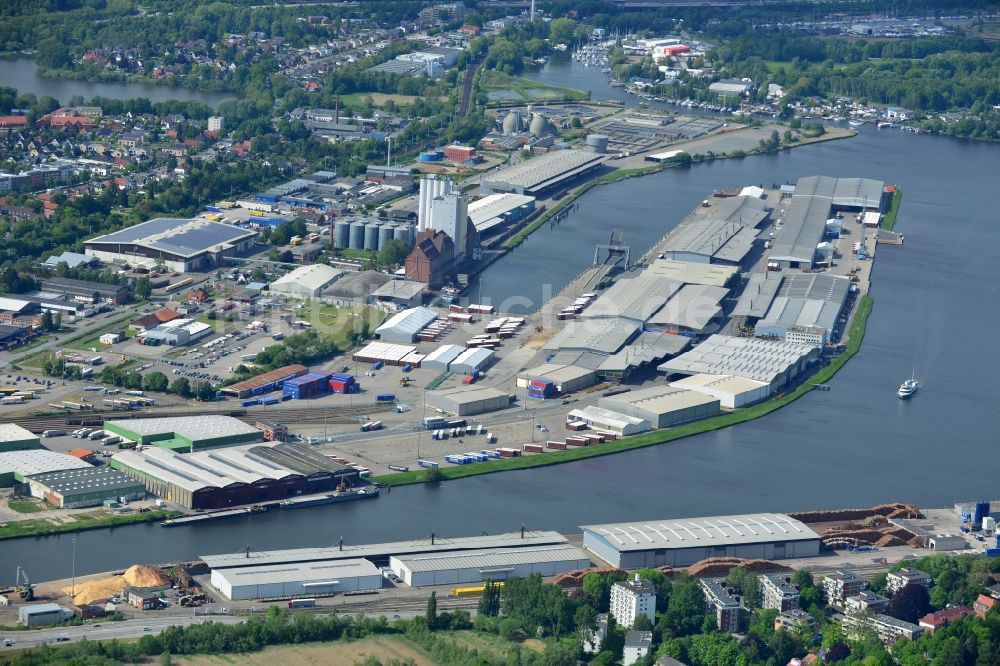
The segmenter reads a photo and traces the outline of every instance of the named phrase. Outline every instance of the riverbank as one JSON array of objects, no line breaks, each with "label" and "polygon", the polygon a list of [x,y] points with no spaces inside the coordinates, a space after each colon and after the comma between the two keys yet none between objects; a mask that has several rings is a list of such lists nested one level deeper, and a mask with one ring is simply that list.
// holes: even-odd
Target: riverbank
[{"label": "riverbank", "polygon": [[892,231],[895,224],[899,208],[901,204],[902,192],[897,185],[894,191],[893,190],[889,209],[883,217],[880,227],[887,231]]},{"label": "riverbank", "polygon": [[[858,134],[853,130],[833,127],[829,127],[824,134],[813,137],[800,137],[795,141],[781,143],[779,147],[773,150],[757,149],[727,153],[700,152],[690,153],[683,151],[683,143],[679,149],[683,153],[670,160],[641,167],[630,167],[616,168],[612,171],[595,177],[567,193],[559,202],[505,242],[502,247],[507,250],[516,248],[529,236],[595,186],[614,183],[633,178],[658,173],[667,169],[723,159],[740,158],[756,155],[783,151],[823,142],[851,138]],[[697,146],[700,139],[689,143]]]},{"label": "riverbank", "polygon": [[669,429],[624,438],[600,445],[553,451],[540,454],[430,470],[418,470],[376,477],[372,480],[381,485],[390,486],[406,485],[434,480],[447,480],[505,471],[553,465],[660,444],[728,427],[763,417],[795,401],[819,385],[827,383],[859,351],[874,300],[866,294],[859,301],[845,343],[845,350],[804,380],[790,392],[746,408],[742,408],[722,415]]},{"label": "riverbank", "polygon": [[146,512],[139,512],[128,514],[109,514],[105,515],[83,514],[75,514],[69,522],[54,523],[46,519],[31,519],[0,524],[0,540],[51,535],[61,533],[82,531],[159,521],[182,514],[178,511],[168,510],[153,510]]}]

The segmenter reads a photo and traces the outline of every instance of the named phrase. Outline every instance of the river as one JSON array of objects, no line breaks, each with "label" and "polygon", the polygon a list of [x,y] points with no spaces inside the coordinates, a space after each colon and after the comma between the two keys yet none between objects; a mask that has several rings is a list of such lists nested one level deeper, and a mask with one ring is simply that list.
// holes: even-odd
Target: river
[{"label": "river", "polygon": [[75,95],[82,96],[87,103],[95,96],[113,99],[145,98],[155,103],[175,100],[182,101],[200,101],[214,108],[223,101],[234,98],[234,94],[192,90],[187,88],[163,86],[153,84],[129,82],[91,82],[79,80],[44,78],[39,74],[34,59],[24,57],[0,60],[0,85],[13,87],[23,94],[32,93],[38,97],[49,96],[57,100],[64,105],[69,105],[71,98]]},{"label": "river", "polygon": [[[637,519],[860,506],[886,501],[907,501],[930,507],[998,495],[995,447],[1000,420],[994,404],[1000,364],[988,336],[1000,328],[999,289],[992,275],[1000,259],[1000,229],[996,223],[995,179],[1000,170],[1000,146],[866,127],[854,138],[737,160],[723,160],[595,188],[580,199],[580,209],[558,227],[537,232],[515,251],[488,269],[482,292],[497,302],[520,294],[536,299],[544,282],[556,289],[592,262],[594,240],[606,238],[612,225],[622,228],[636,254],[680,220],[713,188],[791,181],[808,174],[873,177],[900,185],[905,193],[896,229],[907,236],[904,247],[880,246],[873,277],[874,308],[862,349],[830,383],[832,391],[809,393],[794,404],[757,421],[663,445],[556,466],[395,489],[376,500],[270,514],[214,524],[169,529],[146,525],[78,533],[77,574],[124,567],[136,562],[190,559],[203,554],[317,545],[399,540],[436,534],[454,536],[528,528],[573,531],[581,524]],[[73,534],[0,542],[0,562],[26,565],[33,579],[69,576]],[[914,399],[900,402],[894,391],[912,369],[925,385]]]}]

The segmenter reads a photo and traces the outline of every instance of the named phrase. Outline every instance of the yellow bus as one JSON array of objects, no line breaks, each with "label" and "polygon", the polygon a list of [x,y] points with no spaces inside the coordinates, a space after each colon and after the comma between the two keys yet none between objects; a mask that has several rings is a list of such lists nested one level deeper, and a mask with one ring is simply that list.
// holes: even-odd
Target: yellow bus
[{"label": "yellow bus", "polygon": [[[485,584],[465,587],[454,587],[451,591],[451,596],[457,597],[462,596],[466,596],[478,594],[482,594],[485,589]],[[495,581],[495,585],[502,588],[504,584],[502,581]]]}]

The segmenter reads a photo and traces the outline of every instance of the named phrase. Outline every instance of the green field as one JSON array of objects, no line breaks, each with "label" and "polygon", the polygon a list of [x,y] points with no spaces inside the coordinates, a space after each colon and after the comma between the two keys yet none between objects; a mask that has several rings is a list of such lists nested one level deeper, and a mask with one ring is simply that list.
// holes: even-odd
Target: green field
[{"label": "green field", "polygon": [[[865,326],[873,304],[872,297],[865,295],[859,301],[845,343],[847,349],[791,391],[764,402],[736,410],[711,418],[668,429],[654,431],[595,446],[545,452],[547,453],[437,469],[445,480],[516,469],[521,469],[556,464],[669,442],[693,435],[720,429],[762,417],[789,404],[813,389],[815,385],[827,383],[859,349],[864,336]],[[405,485],[427,481],[425,469],[381,476],[373,480],[386,485]]]},{"label": "green field", "polygon": [[0,540],[5,539],[79,531],[144,522],[158,521],[180,514],[176,511],[156,510],[142,513],[116,514],[100,510],[95,512],[75,514],[60,520],[34,519],[0,523]]},{"label": "green field", "polygon": [[882,219],[881,226],[884,230],[892,231],[894,227],[901,202],[902,194],[901,189],[897,187],[893,193],[889,209]]},{"label": "green field", "polygon": [[483,72],[479,84],[481,90],[491,102],[527,102],[552,101],[568,99],[573,100],[582,100],[588,96],[585,92],[572,88],[553,86],[522,78],[510,76],[501,72],[491,70]]},{"label": "green field", "polygon": [[332,305],[326,305],[311,301],[305,301],[297,311],[296,318],[310,323],[314,329],[321,333],[334,336],[334,341],[342,350],[349,347],[350,335],[352,331],[361,331],[367,323],[369,332],[377,327],[385,317],[384,313],[368,306],[343,307]]}]

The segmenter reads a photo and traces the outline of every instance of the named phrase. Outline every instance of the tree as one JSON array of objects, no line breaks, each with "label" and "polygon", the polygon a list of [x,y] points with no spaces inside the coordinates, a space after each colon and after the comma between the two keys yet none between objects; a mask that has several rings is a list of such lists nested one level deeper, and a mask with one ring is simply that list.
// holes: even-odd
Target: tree
[{"label": "tree", "polygon": [[487,580],[485,584],[483,594],[479,601],[478,610],[479,615],[487,617],[495,617],[499,614],[500,606],[500,589],[498,585],[492,581]]},{"label": "tree", "polygon": [[36,62],[42,67],[48,69],[58,69],[72,65],[72,58],[69,49],[64,42],[53,38],[49,38],[38,42],[35,55]]},{"label": "tree", "polygon": [[170,386],[170,391],[179,396],[186,398],[191,397],[192,394],[190,382],[185,377],[181,377],[174,380]]},{"label": "tree", "polygon": [[57,331],[61,330],[62,326],[62,322],[63,316],[61,312],[56,312],[53,318],[53,330]]},{"label": "tree", "polygon": [[399,266],[405,263],[406,258],[409,253],[409,247],[405,242],[400,239],[394,239],[387,242],[378,254],[379,263],[385,266],[392,265]]},{"label": "tree", "polygon": [[43,331],[53,331],[53,316],[51,311],[47,310],[42,313],[41,324]]},{"label": "tree", "polygon": [[851,649],[847,643],[840,641],[830,646],[826,651],[825,660],[826,662],[831,663],[844,660],[851,656]]},{"label": "tree", "polygon": [[135,280],[134,289],[135,294],[142,299],[149,299],[152,293],[152,284],[148,277],[142,277]]},{"label": "tree", "polygon": [[635,631],[651,631],[655,628],[652,621],[646,614],[640,614],[636,616],[632,629]]},{"label": "tree", "polygon": [[930,611],[929,593],[924,586],[914,583],[910,583],[898,590],[891,600],[890,607],[890,614],[898,619],[913,623],[915,623]]},{"label": "tree", "polygon": [[201,401],[207,401],[212,399],[215,395],[215,390],[209,381],[200,381],[195,383],[191,390],[197,399]]},{"label": "tree", "polygon": [[168,378],[164,373],[157,371],[153,371],[143,376],[143,389],[147,391],[166,392],[168,388]]},{"label": "tree", "polygon": [[706,616],[704,596],[697,578],[686,575],[680,575],[673,581],[672,595],[669,602],[667,611],[662,617],[658,627],[662,634],[667,633],[673,636],[683,636],[698,633]]},{"label": "tree", "polygon": [[432,591],[431,595],[427,602],[426,613],[426,622],[428,629],[433,630],[437,623],[437,605],[436,592]]},{"label": "tree", "polygon": [[576,629],[581,641],[585,641],[589,640],[595,630],[597,614],[593,607],[587,604],[581,604],[574,614],[574,622]]},{"label": "tree", "polygon": [[572,42],[574,38],[576,29],[576,23],[572,19],[566,18],[558,18],[552,20],[549,24],[549,38],[554,43],[561,43],[568,44]]},{"label": "tree", "polygon": [[759,583],[757,575],[744,567],[734,567],[729,573],[726,578],[726,583],[737,589],[747,607],[755,608],[760,606],[760,600]]}]

